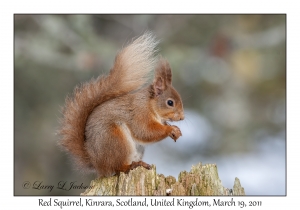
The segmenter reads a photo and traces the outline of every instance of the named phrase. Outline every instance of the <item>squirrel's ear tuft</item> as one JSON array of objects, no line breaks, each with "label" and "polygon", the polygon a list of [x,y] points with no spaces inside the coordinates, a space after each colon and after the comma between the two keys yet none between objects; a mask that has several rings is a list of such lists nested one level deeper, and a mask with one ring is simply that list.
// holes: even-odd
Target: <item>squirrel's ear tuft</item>
[{"label": "squirrel's ear tuft", "polygon": [[171,85],[172,83],[172,74],[170,66],[167,60],[162,60],[164,61],[160,63],[162,63],[162,67],[165,71],[165,77],[166,83],[167,85]]},{"label": "squirrel's ear tuft", "polygon": [[155,93],[156,95],[160,95],[167,87],[167,86],[171,86],[172,80],[172,74],[170,66],[167,60],[162,58],[161,57],[155,71],[155,76],[153,84]]},{"label": "squirrel's ear tuft", "polygon": [[155,79],[153,83],[154,90],[155,96],[161,95],[166,88],[166,87],[162,78],[163,77],[157,76],[159,77],[155,77]]}]

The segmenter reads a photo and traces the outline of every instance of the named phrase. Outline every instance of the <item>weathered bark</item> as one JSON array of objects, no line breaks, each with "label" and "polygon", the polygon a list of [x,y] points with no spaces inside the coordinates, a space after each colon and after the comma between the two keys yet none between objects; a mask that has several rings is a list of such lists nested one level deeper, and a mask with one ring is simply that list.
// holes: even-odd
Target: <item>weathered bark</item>
[{"label": "weathered bark", "polygon": [[245,195],[244,189],[241,185],[239,179],[235,178],[233,189],[228,189],[222,186],[221,181],[218,176],[217,167],[215,164],[209,164],[203,165],[200,163],[192,167],[190,172],[183,171],[179,173],[178,182],[174,177],[170,176],[165,177],[164,175],[156,173],[156,169],[153,164],[151,171],[141,167],[132,170],[127,174],[122,173],[118,176],[112,176],[114,177],[96,179],[91,182],[90,188],[80,195],[132,195],[142,195],[146,196],[151,195],[167,195],[167,192],[170,192],[170,195],[179,195],[183,196],[192,195],[194,196],[199,195]]}]

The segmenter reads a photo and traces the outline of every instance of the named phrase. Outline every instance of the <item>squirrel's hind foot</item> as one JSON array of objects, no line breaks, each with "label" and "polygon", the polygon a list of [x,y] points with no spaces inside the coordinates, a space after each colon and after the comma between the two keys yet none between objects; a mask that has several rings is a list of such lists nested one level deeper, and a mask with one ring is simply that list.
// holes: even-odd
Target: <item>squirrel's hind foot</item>
[{"label": "squirrel's hind foot", "polygon": [[148,164],[142,161],[138,161],[138,162],[133,161],[131,164],[131,169],[130,167],[131,170],[139,166],[141,166],[149,170],[151,169],[151,165]]},{"label": "squirrel's hind foot", "polygon": [[116,175],[120,175],[121,172],[123,172],[127,174],[128,172],[129,174],[129,171],[134,169],[140,166],[141,166],[149,170],[151,169],[151,165],[148,164],[142,161],[137,161],[139,162],[131,161],[133,162],[129,165],[125,165],[120,169],[116,171]]}]

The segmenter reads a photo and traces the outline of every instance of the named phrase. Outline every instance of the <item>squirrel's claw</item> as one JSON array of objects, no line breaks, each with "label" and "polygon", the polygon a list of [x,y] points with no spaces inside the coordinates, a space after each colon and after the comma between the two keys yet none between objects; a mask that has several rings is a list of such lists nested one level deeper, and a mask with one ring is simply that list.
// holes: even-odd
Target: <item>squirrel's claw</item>
[{"label": "squirrel's claw", "polygon": [[174,140],[175,143],[177,139],[181,136],[182,136],[182,134],[180,130],[177,126],[172,125],[171,128],[172,126],[172,130],[169,136]]}]

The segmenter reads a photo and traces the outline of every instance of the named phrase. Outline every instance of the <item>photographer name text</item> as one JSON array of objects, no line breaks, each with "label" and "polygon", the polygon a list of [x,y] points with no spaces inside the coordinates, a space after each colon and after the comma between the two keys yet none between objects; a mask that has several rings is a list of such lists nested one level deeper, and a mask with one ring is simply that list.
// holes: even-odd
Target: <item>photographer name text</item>
[{"label": "photographer name text", "polygon": [[62,181],[58,182],[56,186],[55,185],[44,184],[44,182],[42,181],[35,181],[32,183],[28,181],[24,181],[22,185],[23,189],[28,189],[41,190],[45,190],[51,192],[56,187],[56,189],[67,191],[74,190],[82,190],[91,189],[95,186],[84,185],[83,183],[79,183],[75,181],[70,182],[64,181]]}]

